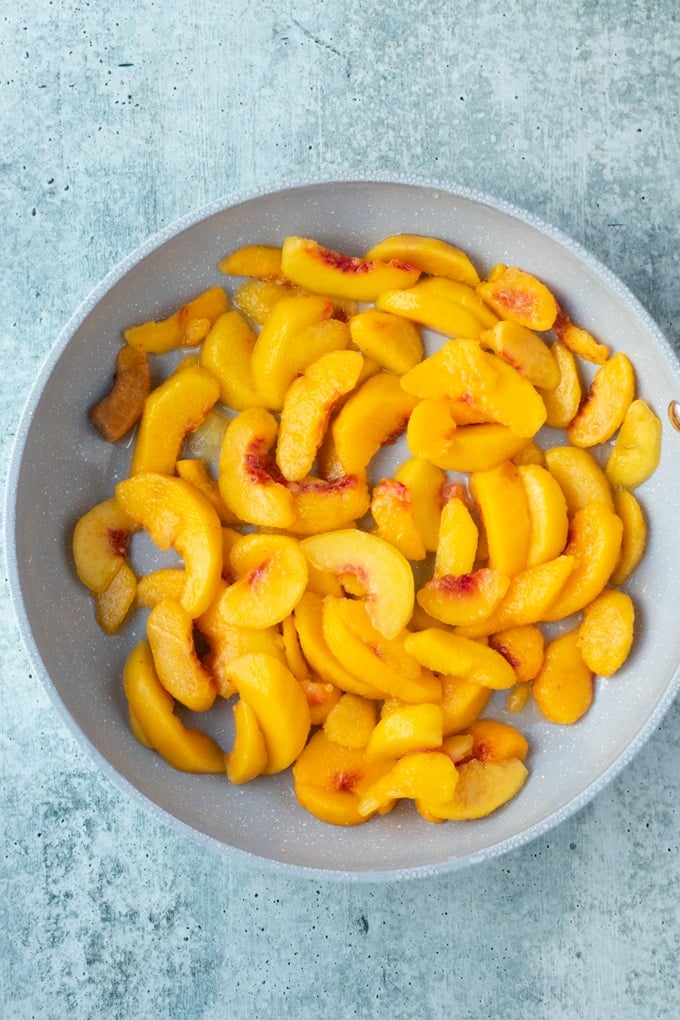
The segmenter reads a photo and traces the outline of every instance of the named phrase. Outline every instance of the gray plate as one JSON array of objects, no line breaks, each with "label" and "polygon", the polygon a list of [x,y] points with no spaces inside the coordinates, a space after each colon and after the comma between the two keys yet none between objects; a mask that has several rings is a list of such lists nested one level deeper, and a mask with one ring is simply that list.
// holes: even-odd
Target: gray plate
[{"label": "gray plate", "polygon": [[[680,393],[680,378],[673,350],[636,300],[616,278],[573,242],[520,211],[471,192],[407,183],[344,181],[297,186],[215,205],[161,233],[109,274],[67,326],[45,362],[23,414],[10,467],[6,521],[10,584],[27,650],[61,716],[107,774],[138,801],[205,844],[254,863],[312,877],[392,879],[440,873],[504,852],[540,835],[586,803],[629,762],[661,720],[677,689],[680,635],[675,618],[679,595],[675,557],[680,489],[680,438],[668,423],[667,407]],[[429,825],[404,803],[388,816],[349,831],[320,823],[297,806],[289,774],[235,788],[222,778],[178,774],[135,741],[128,728],[120,674],[127,651],[145,627],[141,614],[116,637],[105,637],[94,621],[90,599],[75,577],[69,549],[73,524],[85,510],[111,494],[115,481],[126,474],[130,448],[102,443],[87,423],[86,409],[107,390],[122,329],[135,322],[166,315],[203,288],[227,281],[215,268],[219,259],[242,243],[280,243],[288,233],[304,234],[351,253],[360,253],[381,238],[400,231],[442,236],[466,249],[483,273],[498,261],[519,265],[543,278],[579,322],[612,347],[626,352],[637,366],[639,395],[649,400],[664,422],[663,459],[655,476],[637,491],[651,524],[647,557],[627,587],[638,608],[638,632],[634,652],[615,680],[598,682],[595,704],[583,721],[572,727],[549,726],[528,708],[519,723],[531,743],[530,779],[518,797],[489,818],[471,823]],[[229,709],[211,712],[211,731],[229,740]],[[379,465],[384,472],[405,456],[405,449],[394,449]],[[502,694],[492,713],[503,719]]]}]

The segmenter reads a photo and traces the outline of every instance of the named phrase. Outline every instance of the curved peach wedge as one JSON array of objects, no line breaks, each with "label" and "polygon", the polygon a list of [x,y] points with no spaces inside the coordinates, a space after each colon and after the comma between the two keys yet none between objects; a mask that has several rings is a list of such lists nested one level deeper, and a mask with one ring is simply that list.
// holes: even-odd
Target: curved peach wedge
[{"label": "curved peach wedge", "polygon": [[324,731],[329,740],[347,747],[362,748],[366,746],[377,721],[377,710],[375,701],[349,693],[344,693],[330,710],[323,724]]},{"label": "curved peach wedge", "polygon": [[143,412],[146,399],[151,389],[151,379],[148,358],[145,352],[125,345],[119,349],[116,358],[116,365],[112,387],[108,394],[89,410],[88,418],[107,442],[115,442],[120,439],[136,424]]},{"label": "curved peach wedge", "polygon": [[497,322],[493,328],[484,331],[480,336],[482,346],[492,351],[512,365],[535,386],[552,391],[560,382],[560,370],[551,349],[541,337],[533,331],[517,323],[505,319]]},{"label": "curved peach wedge", "polygon": [[528,753],[529,746],[525,737],[514,727],[493,719],[483,719],[475,721],[467,730],[473,739],[470,756],[483,763],[490,761],[499,761],[513,759],[524,761]]},{"label": "curved peach wedge", "polygon": [[567,436],[572,445],[580,447],[590,447],[607,441],[621,426],[628,408],[635,396],[635,375],[631,360],[622,352],[617,352],[598,368],[587,394],[576,415],[567,428]]},{"label": "curved peach wedge", "polygon": [[514,758],[482,762],[475,758],[457,766],[458,780],[452,798],[446,803],[431,808],[432,814],[439,820],[470,820],[484,817],[496,810],[517,795],[528,777],[528,770],[521,760]]},{"label": "curved peach wedge", "polygon": [[624,664],[632,647],[635,621],[635,611],[633,602],[628,594],[612,589],[606,589],[585,608],[582,622],[579,627],[577,643],[584,661],[593,672],[602,677],[610,677]]},{"label": "curved peach wedge", "polygon": [[484,300],[501,318],[510,320],[529,329],[541,332],[549,330],[554,324],[558,311],[558,305],[553,295],[545,285],[530,273],[516,267],[498,265],[491,273],[488,279],[477,285],[477,292]]},{"label": "curved peach wedge", "polygon": [[258,629],[271,627],[283,621],[292,611],[306,588],[308,574],[307,561],[296,539],[281,535],[249,534],[241,537],[231,550],[231,562],[240,577],[225,589],[220,600],[219,614],[228,625]]},{"label": "curved peach wedge", "polygon": [[439,821],[432,815],[439,805],[448,801],[453,797],[458,779],[457,769],[449,755],[433,750],[409,752],[395,762],[387,773],[378,779],[365,791],[358,808],[360,814],[368,816],[378,811],[382,813],[390,810],[397,799],[408,799],[414,801],[419,812],[429,821]]},{"label": "curved peach wedge", "polygon": [[584,329],[574,324],[565,310],[560,307],[552,329],[560,341],[576,355],[587,361],[597,364],[603,364],[609,356],[610,350],[607,346],[599,342],[589,333]]},{"label": "curved peach wedge", "polygon": [[380,261],[349,256],[332,250],[311,239],[290,235],[284,241],[282,251],[282,269],[288,279],[313,293],[334,296],[362,302],[374,301],[382,291],[413,286],[420,275],[420,270],[414,266],[400,260]]},{"label": "curved peach wedge", "polygon": [[233,706],[233,713],[235,733],[232,749],[225,757],[227,777],[235,786],[248,783],[261,774],[266,767],[268,758],[266,743],[255,712],[249,703],[240,697]]},{"label": "curved peach wedge", "polygon": [[490,469],[515,456],[529,443],[529,439],[517,435],[505,426],[494,422],[486,422],[458,426],[454,413],[453,402],[443,398],[421,399],[413,409],[409,418],[406,437],[409,449],[414,456],[424,458],[440,469],[463,472]]},{"label": "curved peach wedge", "polygon": [[218,263],[218,270],[227,275],[253,277],[257,279],[279,281],[283,279],[281,268],[281,248],[272,245],[256,244],[247,244],[237,248]]},{"label": "curved peach wedge", "polygon": [[577,414],[583,395],[583,389],[576,359],[574,355],[567,346],[558,340],[551,346],[551,353],[558,367],[559,373],[559,380],[556,386],[550,389],[538,389],[546,410],[546,425],[555,428],[566,428]]},{"label": "curved peach wedge", "polygon": [[330,481],[312,476],[308,476],[300,481],[291,481],[286,485],[293,501],[294,517],[287,530],[297,535],[313,535],[323,532],[347,528],[367,512],[370,502],[370,496],[365,476],[363,472],[359,474],[343,475]]},{"label": "curved peach wedge", "polygon": [[405,650],[424,666],[436,673],[460,676],[494,690],[507,689],[515,684],[516,678],[512,668],[501,654],[481,643],[437,628],[433,628],[406,636],[404,643]]},{"label": "curved peach wedge", "polygon": [[551,560],[561,553],[566,543],[568,534],[568,508],[564,493],[559,483],[547,469],[538,464],[524,464],[517,467],[518,474],[526,494],[529,519],[529,541],[526,559],[527,566],[533,566]]},{"label": "curved peach wedge", "polygon": [[413,501],[409,487],[394,479],[381,479],[373,488],[371,500],[371,513],[376,525],[376,534],[393,545],[409,560],[423,560],[427,554],[424,542],[415,520]]},{"label": "curved peach wedge", "polygon": [[419,331],[413,323],[405,318],[373,308],[369,308],[354,315],[349,322],[349,330],[352,341],[365,356],[374,359],[382,368],[400,375],[407,371],[420,361],[423,355],[423,346]]},{"label": "curved peach wedge", "polygon": [[424,280],[407,289],[399,289],[387,290],[380,294],[376,302],[378,310],[395,314],[449,337],[478,338],[483,328],[477,316],[462,304],[448,296],[426,286],[429,280]]},{"label": "curved peach wedge", "polygon": [[421,279],[417,285],[423,295],[427,294],[448,300],[474,316],[482,328],[490,329],[498,322],[498,318],[478,295],[474,287],[462,282],[457,281],[441,276],[435,275]]},{"label": "curved peach wedge", "polygon": [[216,511],[204,496],[188,483],[176,477],[145,472],[122,481],[116,487],[116,497],[131,518],[147,531],[155,544],[164,551],[172,547],[183,557],[186,576],[181,603],[190,616],[195,618],[208,608],[216,592],[222,569],[222,530]]},{"label": "curved peach wedge", "polygon": [[306,592],[301,598],[293,612],[293,616],[303,654],[312,669],[324,680],[332,684],[342,691],[370,699],[379,699],[384,695],[375,687],[370,685],[366,679],[359,678],[352,674],[332,652],[326,643],[323,633],[323,615],[324,597],[312,592]]},{"label": "curved peach wedge", "polygon": [[250,408],[243,411],[232,420],[225,433],[218,463],[218,483],[225,502],[240,519],[259,526],[286,528],[291,524],[295,516],[293,497],[286,487],[274,479],[270,473],[271,464],[269,454],[278,433],[278,422],[265,408]]},{"label": "curved peach wedge", "polygon": [[373,457],[382,446],[395,442],[405,429],[411,412],[417,400],[402,389],[399,378],[392,373],[380,372],[366,380],[344,403],[331,426],[331,432],[336,454],[346,474],[356,474],[365,470]]},{"label": "curved peach wedge", "polygon": [[224,313],[215,321],[203,343],[200,354],[200,365],[211,373],[218,381],[220,389],[220,398],[223,404],[238,411],[253,406],[260,406],[263,402],[254,384],[251,367],[251,359],[256,340],[256,334],[242,314],[234,309]]},{"label": "curved peach wedge", "polygon": [[579,627],[558,636],[547,644],[542,667],[532,686],[533,697],[543,716],[551,722],[563,725],[571,725],[583,716],[591,706],[594,692],[593,672],[583,659],[579,645]]},{"label": "curved peach wedge", "polygon": [[446,477],[445,472],[424,458],[411,457],[399,466],[394,475],[394,480],[406,486],[410,494],[414,521],[427,552],[434,552],[438,546]]},{"label": "curved peach wedge", "polygon": [[470,492],[482,518],[488,549],[488,563],[491,568],[509,576],[515,575],[527,565],[531,525],[526,491],[517,467],[509,460],[488,471],[475,471],[470,478]]},{"label": "curved peach wedge", "polygon": [[433,703],[400,706],[382,718],[374,728],[366,745],[365,752],[367,759],[395,759],[414,751],[433,750],[441,746],[443,738],[441,708]]},{"label": "curved peach wedge", "polygon": [[114,634],[120,629],[135,601],[137,586],[136,575],[124,561],[107,588],[102,592],[93,594],[96,621],[107,634]]},{"label": "curved peach wedge", "polygon": [[485,567],[481,567],[474,571],[460,575],[444,574],[427,581],[416,593],[417,602],[430,616],[449,625],[467,625],[488,618],[507,592],[511,579],[499,571]]},{"label": "curved peach wedge", "polygon": [[643,557],[646,548],[648,535],[648,528],[644,512],[636,497],[628,489],[614,489],[614,498],[615,510],[622,522],[623,530],[620,555],[610,579],[610,583],[617,586],[622,585],[635,570]]},{"label": "curved peach wedge", "polygon": [[217,692],[214,679],[201,663],[196,652],[193,636],[193,620],[179,602],[166,598],[153,607],[147,621],[147,636],[153,657],[156,671],[161,682],[172,697],[196,713],[206,711],[213,705]]},{"label": "curved peach wedge", "polygon": [[454,496],[445,503],[441,513],[440,528],[434,566],[434,577],[460,576],[472,573],[477,553],[479,532],[471,513],[462,498]]},{"label": "curved peach wedge", "polygon": [[387,237],[372,247],[366,255],[367,259],[395,260],[405,261],[417,267],[424,273],[448,278],[473,286],[479,282],[479,275],[466,252],[456,246],[437,238],[414,234],[398,234]]},{"label": "curved peach wedge", "polygon": [[617,487],[634,488],[646,481],[655,471],[660,461],[662,432],[660,420],[645,401],[639,399],[632,401],[627,410],[613,448],[606,463],[605,472],[610,484]]},{"label": "curved peach wedge", "polygon": [[130,346],[148,353],[161,354],[182,346],[196,346],[203,340],[216,318],[228,309],[228,299],[222,287],[214,287],[202,293],[181,307],[166,319],[158,321],[151,321],[125,330],[123,336]]},{"label": "curved peach wedge", "polygon": [[79,579],[90,591],[102,593],[106,590],[124,563],[131,537],[139,526],[117,499],[110,498],[94,506],[79,518],[73,531],[72,548],[75,566]]},{"label": "curved peach wedge", "polygon": [[538,626],[531,624],[509,628],[491,635],[489,641],[490,645],[504,657],[514,669],[519,683],[525,683],[535,678],[541,667],[544,656],[544,635]]},{"label": "curved peach wedge", "polygon": [[571,516],[590,502],[600,502],[610,510],[614,508],[611,486],[602,468],[589,450],[568,446],[555,446],[545,452],[546,467],[561,488],[565,498],[568,512]]}]

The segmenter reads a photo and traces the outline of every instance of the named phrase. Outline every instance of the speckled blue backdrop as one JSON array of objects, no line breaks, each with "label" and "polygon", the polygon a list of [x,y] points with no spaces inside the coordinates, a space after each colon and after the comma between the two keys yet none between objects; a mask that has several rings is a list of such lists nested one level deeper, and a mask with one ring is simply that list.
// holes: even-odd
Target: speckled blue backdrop
[{"label": "speckled blue backdrop", "polygon": [[[6,464],[19,411],[39,364],[71,312],[109,269],[147,236],[214,198],[307,175],[410,173],[480,189],[529,209],[582,242],[627,283],[677,344],[680,297],[678,260],[680,40],[675,0],[565,0],[559,4],[459,0],[456,4],[285,1],[272,3],[37,0],[22,5],[0,0],[0,182],[2,233],[0,444]],[[450,877],[395,886],[318,884],[263,874],[206,852],[137,809],[103,777],[68,733],[25,661],[4,582],[2,590],[0,948],[0,1014],[6,1018],[383,1018],[667,1018],[678,1016],[680,708],[677,704],[635,762],[591,805],[536,844]]]}]

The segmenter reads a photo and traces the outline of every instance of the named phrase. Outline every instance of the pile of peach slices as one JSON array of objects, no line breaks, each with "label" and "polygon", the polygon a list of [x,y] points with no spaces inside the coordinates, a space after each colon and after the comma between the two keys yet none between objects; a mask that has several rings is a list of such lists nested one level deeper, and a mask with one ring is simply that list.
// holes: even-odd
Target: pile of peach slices
[{"label": "pile of peach slices", "polygon": [[[78,521],[72,541],[77,574],[93,595],[97,619],[106,632],[115,633],[133,610],[147,610],[146,637],[128,655],[123,680],[133,735],[178,770],[224,773],[237,785],[291,768],[297,801],[315,816],[336,825],[356,825],[408,798],[429,822],[482,818],[515,796],[526,780],[527,741],[514,725],[482,716],[493,692],[506,691],[503,712],[518,713],[530,697],[545,720],[562,725],[575,723],[592,705],[595,676],[609,677],[624,663],[634,639],[634,605],[622,586],[643,556],[648,536],[644,511],[632,491],[650,476],[660,460],[661,425],[650,406],[637,396],[633,365],[578,326],[542,281],[518,268],[497,264],[483,280],[465,251],[439,239],[403,234],[386,238],[361,258],[340,254],[312,240],[290,236],[279,246],[240,246],[218,268],[236,280],[230,296],[219,286],[202,293],[169,317],[125,330],[111,390],[89,413],[104,440],[117,442],[136,426],[129,477]],[[175,550],[177,563],[137,577],[127,553],[132,534],[143,528],[160,550]],[[216,701],[233,709],[234,737],[227,752],[203,730],[186,725],[188,713],[208,713]],[[409,453],[391,477],[376,477],[376,454],[404,433]],[[150,361],[171,361],[163,381],[152,388]],[[440,334],[435,354],[424,355],[423,332]],[[177,350],[194,349],[177,363]]]}]

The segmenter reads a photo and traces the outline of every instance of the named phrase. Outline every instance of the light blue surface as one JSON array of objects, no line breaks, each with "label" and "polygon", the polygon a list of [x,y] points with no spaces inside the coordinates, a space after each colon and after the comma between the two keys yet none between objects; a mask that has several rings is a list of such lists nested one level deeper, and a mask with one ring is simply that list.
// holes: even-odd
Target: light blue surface
[{"label": "light blue surface", "polygon": [[[19,413],[39,365],[68,317],[103,275],[147,236],[222,195],[318,175],[412,174],[490,192],[552,223],[586,246],[624,280],[677,345],[680,47],[675,3],[585,3],[501,5],[491,1],[425,6],[409,0],[389,9],[379,3],[254,5],[139,1],[114,5],[36,0],[24,14],[4,0],[0,6],[3,237],[0,348],[6,366],[0,396],[1,446],[6,462]],[[649,1018],[677,1016],[680,876],[678,802],[680,708],[676,704],[638,758],[592,804],[543,839],[496,860],[444,878],[392,886],[316,884],[255,871],[211,854],[131,805],[77,747],[27,665],[4,586],[3,603],[0,769],[3,852],[0,862],[0,1014],[9,1018],[114,1017],[290,1017]]]}]

